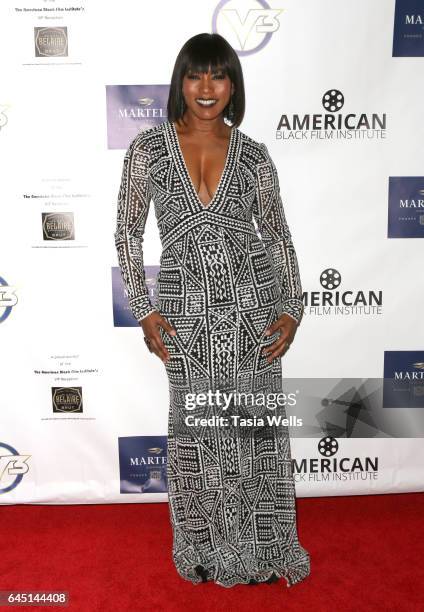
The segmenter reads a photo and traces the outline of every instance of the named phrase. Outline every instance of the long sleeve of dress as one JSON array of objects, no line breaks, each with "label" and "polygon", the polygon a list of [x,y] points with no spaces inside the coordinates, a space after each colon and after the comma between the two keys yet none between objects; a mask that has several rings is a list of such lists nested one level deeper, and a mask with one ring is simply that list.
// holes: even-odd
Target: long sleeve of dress
[{"label": "long sleeve of dress", "polygon": [[273,265],[279,287],[281,293],[282,313],[289,314],[298,324],[302,316],[304,309],[302,298],[302,289],[297,258],[290,231],[286,219],[281,197],[277,170],[265,144],[260,142],[264,155],[262,160],[256,165],[256,177],[257,183],[256,196],[254,202],[253,214],[268,255]]},{"label": "long sleeve of dress", "polygon": [[146,285],[143,261],[143,236],[151,198],[149,176],[150,156],[143,146],[143,142],[138,134],[132,141],[125,154],[117,205],[116,229],[114,236],[119,264],[131,312],[139,322],[155,310],[149,298],[149,293]]}]

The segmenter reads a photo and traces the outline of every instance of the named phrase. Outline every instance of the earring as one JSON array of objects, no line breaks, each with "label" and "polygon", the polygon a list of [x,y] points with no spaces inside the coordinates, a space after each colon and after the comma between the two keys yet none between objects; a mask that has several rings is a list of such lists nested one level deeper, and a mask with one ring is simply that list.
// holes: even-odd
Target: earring
[{"label": "earring", "polygon": [[233,98],[231,95],[230,102],[228,108],[228,117],[232,122],[234,115],[234,107]]}]

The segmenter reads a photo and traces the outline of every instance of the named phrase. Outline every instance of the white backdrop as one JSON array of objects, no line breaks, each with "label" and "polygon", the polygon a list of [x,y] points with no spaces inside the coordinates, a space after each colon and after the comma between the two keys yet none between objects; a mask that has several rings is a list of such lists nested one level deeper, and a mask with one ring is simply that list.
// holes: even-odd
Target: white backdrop
[{"label": "white backdrop", "polygon": [[[121,492],[120,486],[128,469],[118,451],[127,438],[166,439],[169,388],[163,363],[145,348],[141,327],[114,324],[112,274],[117,265],[113,236],[124,149],[108,149],[107,85],[150,87],[169,84],[175,58],[183,43],[196,33],[218,31],[240,52],[246,87],[246,117],[239,129],[267,146],[277,165],[285,210],[297,252],[305,298],[305,314],[294,343],[284,359],[284,374],[292,378],[382,379],[385,367],[421,373],[424,360],[422,262],[424,217],[415,218],[423,205],[424,61],[418,21],[399,16],[399,24],[415,32],[416,57],[393,51],[395,0],[340,2],[325,0],[286,0],[274,4],[256,1],[153,3],[88,1],[80,3],[7,0],[0,5],[0,55],[2,59],[0,102],[1,207],[0,212],[0,368],[1,374],[0,503],[81,503],[166,501],[166,493]],[[309,471],[295,477],[298,496],[337,495],[424,490],[424,450],[419,430],[407,436],[380,428],[360,435],[355,431],[338,435],[338,458],[378,458],[378,468],[365,473],[350,468],[341,476]],[[319,280],[323,270],[337,270],[342,280],[339,290],[380,294],[383,303],[375,310],[326,310],[320,301],[325,288]],[[300,120],[332,112],[322,104],[325,92],[341,92],[344,106],[333,114],[352,115],[352,129],[291,129],[296,114]],[[409,177],[416,177],[418,203],[396,217],[395,230],[405,234],[388,236],[388,216],[400,204],[390,186],[390,177],[401,177],[400,188],[411,199]],[[47,240],[43,234],[43,213],[71,213],[72,239]],[[297,461],[319,459],[318,440],[333,435],[324,428],[312,435],[292,437],[292,455]],[[144,244],[146,265],[157,266],[162,252],[152,204]],[[78,409],[55,412],[51,389],[63,387]],[[62,28],[55,43],[50,30],[35,46],[35,28]],[[374,114],[385,126],[357,127],[361,115],[372,121]],[[382,411],[413,411],[414,418],[420,419],[423,405],[411,409],[382,407]],[[245,17],[252,20],[252,30],[241,27]],[[281,117],[288,119],[278,132]],[[148,126],[141,120],[138,129]]]}]

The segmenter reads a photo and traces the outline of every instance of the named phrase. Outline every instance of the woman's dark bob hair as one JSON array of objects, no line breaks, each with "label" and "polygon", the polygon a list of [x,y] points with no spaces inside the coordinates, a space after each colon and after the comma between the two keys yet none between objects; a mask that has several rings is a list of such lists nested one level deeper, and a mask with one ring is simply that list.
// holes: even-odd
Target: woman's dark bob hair
[{"label": "woman's dark bob hair", "polygon": [[186,106],[182,92],[182,84],[184,76],[190,71],[197,72],[208,72],[209,68],[213,71],[220,70],[228,76],[234,86],[234,92],[223,112],[224,117],[234,126],[239,127],[243,119],[245,111],[245,96],[243,75],[241,65],[237,54],[225,38],[218,34],[201,33],[190,38],[183,46],[177,56],[171,80],[170,89],[167,107],[168,120],[173,122],[181,119],[186,109]]}]

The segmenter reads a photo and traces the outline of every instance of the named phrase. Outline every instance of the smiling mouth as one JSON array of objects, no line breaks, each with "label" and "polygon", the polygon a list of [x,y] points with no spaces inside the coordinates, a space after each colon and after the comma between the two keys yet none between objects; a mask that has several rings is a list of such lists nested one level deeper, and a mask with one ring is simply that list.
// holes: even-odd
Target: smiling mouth
[{"label": "smiling mouth", "polygon": [[203,107],[207,107],[212,106],[217,102],[217,99],[210,99],[198,98],[197,97],[196,102]]}]

